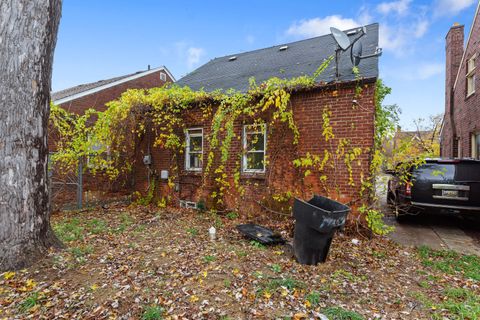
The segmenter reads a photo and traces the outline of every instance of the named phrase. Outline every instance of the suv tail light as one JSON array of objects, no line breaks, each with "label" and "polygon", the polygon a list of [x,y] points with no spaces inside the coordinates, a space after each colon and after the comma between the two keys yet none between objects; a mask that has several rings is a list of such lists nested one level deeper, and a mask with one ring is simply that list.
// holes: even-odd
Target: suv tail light
[{"label": "suv tail light", "polygon": [[411,196],[411,184],[410,182],[406,182],[405,187],[405,195],[407,196]]}]

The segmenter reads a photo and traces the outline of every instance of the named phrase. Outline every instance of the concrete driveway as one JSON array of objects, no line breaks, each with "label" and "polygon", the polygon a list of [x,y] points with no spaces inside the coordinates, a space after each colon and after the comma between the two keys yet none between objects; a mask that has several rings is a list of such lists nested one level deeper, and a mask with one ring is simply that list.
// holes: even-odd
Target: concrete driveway
[{"label": "concrete driveway", "polygon": [[395,226],[395,231],[388,235],[391,239],[403,245],[418,247],[424,245],[437,250],[447,249],[466,254],[474,254],[480,256],[480,218],[474,222],[454,216],[428,215],[422,216],[411,216],[407,221],[400,223],[397,222],[393,213],[386,203],[386,183],[388,180],[388,176],[382,176],[377,182],[377,193],[382,211],[385,213],[385,223]]},{"label": "concrete driveway", "polygon": [[412,217],[406,222],[398,223],[393,215],[388,215],[385,220],[388,223],[395,226],[395,231],[389,235],[391,239],[403,245],[418,246],[424,245],[437,250],[447,249],[466,254],[474,254],[480,256],[480,230],[479,223],[474,224],[471,222],[456,217],[438,216],[418,216]]}]

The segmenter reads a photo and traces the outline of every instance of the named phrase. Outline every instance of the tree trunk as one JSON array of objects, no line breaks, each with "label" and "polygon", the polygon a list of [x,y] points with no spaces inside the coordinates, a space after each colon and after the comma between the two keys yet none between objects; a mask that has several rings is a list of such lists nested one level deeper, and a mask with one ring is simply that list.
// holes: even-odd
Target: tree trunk
[{"label": "tree trunk", "polygon": [[0,0],[0,7],[0,271],[21,268],[33,263],[49,247],[59,243],[51,230],[49,221],[50,215],[47,170],[48,147],[47,142],[47,123],[49,115],[50,92],[53,55],[61,12],[61,0]]}]

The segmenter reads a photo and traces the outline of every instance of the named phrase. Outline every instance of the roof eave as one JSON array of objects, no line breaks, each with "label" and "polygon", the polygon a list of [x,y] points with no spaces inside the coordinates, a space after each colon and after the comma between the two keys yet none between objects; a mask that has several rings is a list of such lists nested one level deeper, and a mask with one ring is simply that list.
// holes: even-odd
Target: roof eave
[{"label": "roof eave", "polygon": [[54,104],[58,105],[92,94],[129,81],[137,79],[156,72],[160,71],[164,71],[172,80],[174,83],[176,80],[170,72],[164,65],[160,67],[156,68],[135,74],[131,76],[103,85],[90,89],[62,98],[53,101]]}]

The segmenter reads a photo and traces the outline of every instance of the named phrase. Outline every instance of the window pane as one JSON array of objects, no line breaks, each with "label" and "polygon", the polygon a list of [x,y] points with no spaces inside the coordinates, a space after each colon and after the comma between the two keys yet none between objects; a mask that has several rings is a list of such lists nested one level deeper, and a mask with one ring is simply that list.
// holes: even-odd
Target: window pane
[{"label": "window pane", "polygon": [[255,170],[264,170],[264,153],[262,152],[258,152],[254,153],[248,153],[246,154],[247,160],[247,164],[246,169]]},{"label": "window pane", "polygon": [[468,72],[472,71],[475,67],[475,58],[471,58],[473,59],[468,60],[467,71]]},{"label": "window pane", "polygon": [[190,137],[190,151],[202,151],[202,137],[200,136],[198,137]]},{"label": "window pane", "polygon": [[202,129],[189,129],[188,132],[189,135],[201,135],[203,134]]},{"label": "window pane", "polygon": [[188,160],[189,168],[201,168],[202,166],[201,154],[194,153],[190,153],[188,156]]},{"label": "window pane", "polygon": [[480,159],[480,134],[478,134],[475,136],[476,146],[476,158],[479,159]]},{"label": "window pane", "polygon": [[247,134],[247,151],[262,151],[265,149],[264,146],[264,134],[258,133],[256,134]]},{"label": "window pane", "polygon": [[467,78],[467,94],[473,93],[475,89],[475,76],[473,75],[468,77]]}]

